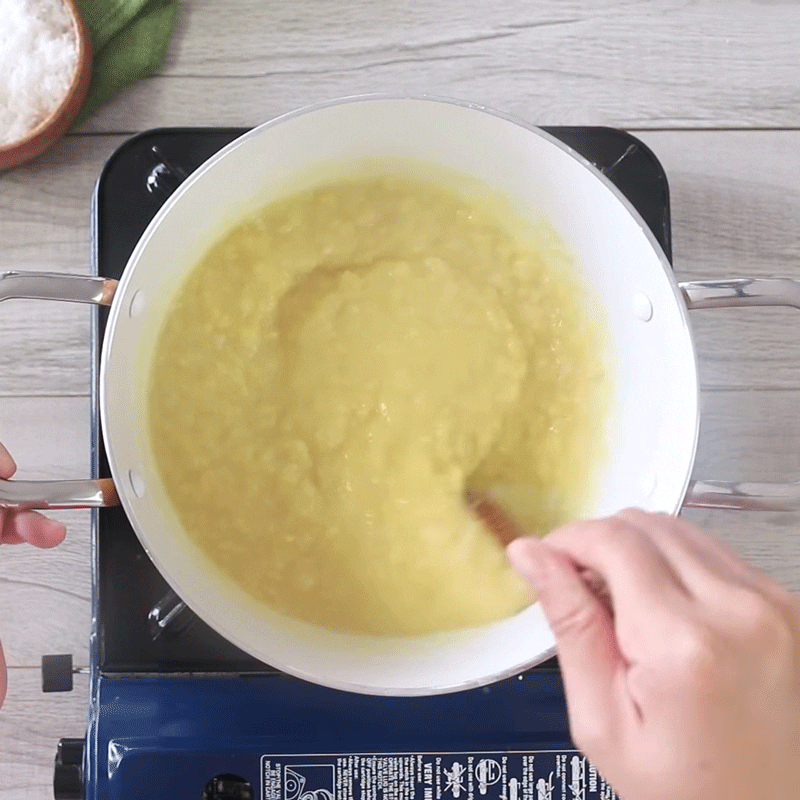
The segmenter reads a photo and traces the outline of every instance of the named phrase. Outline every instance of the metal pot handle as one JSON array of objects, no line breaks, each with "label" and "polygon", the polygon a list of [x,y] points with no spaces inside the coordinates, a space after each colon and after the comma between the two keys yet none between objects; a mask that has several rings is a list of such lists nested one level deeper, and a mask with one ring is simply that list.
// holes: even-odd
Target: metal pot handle
[{"label": "metal pot handle", "polygon": [[[96,480],[29,481],[0,479],[0,508],[21,510],[30,509],[93,508],[116,505],[120,502],[112,480],[107,478]],[[0,301],[14,298],[55,300],[102,305],[111,305],[118,281],[99,277],[77,276],[57,273],[8,271],[0,274]]]},{"label": "metal pot handle", "polygon": [[[800,281],[786,278],[745,278],[724,280],[683,282],[679,284],[688,308],[692,309],[750,306],[786,306],[800,309]],[[737,510],[787,511],[800,509],[800,482],[788,483],[765,483],[710,481],[694,481],[690,484],[684,503],[685,508],[711,508]]]}]

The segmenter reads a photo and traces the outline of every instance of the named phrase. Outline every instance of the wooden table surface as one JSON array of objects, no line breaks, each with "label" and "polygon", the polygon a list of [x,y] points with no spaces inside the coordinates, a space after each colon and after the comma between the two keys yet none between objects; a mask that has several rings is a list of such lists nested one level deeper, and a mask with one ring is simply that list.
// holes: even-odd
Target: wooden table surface
[{"label": "wooden table surface", "polygon": [[[156,76],[139,83],[30,165],[0,175],[0,269],[87,271],[89,260],[89,202],[93,184],[104,161],[125,138],[147,128],[174,125],[253,125],[298,106],[339,96],[374,91],[438,94],[485,103],[539,124],[594,124],[627,128],[649,144],[665,166],[671,186],[675,269],[681,279],[782,275],[800,278],[800,4],[795,0],[663,0],[543,0],[387,2],[356,0],[343,4],[322,0],[196,0],[181,3],[167,61]],[[85,734],[87,675],[77,674],[72,694],[41,694],[39,664],[42,653],[73,653],[76,667],[87,666],[90,607],[89,525],[86,511],[61,514],[70,529],[65,544],[49,552],[6,546],[0,552],[0,629],[9,666],[9,694],[0,716],[0,799],[51,798],[52,759],[58,738]],[[701,366],[702,422],[696,477],[790,481],[800,478],[800,317],[785,309],[699,311],[693,314]],[[84,306],[8,301],[0,307],[0,435],[18,461],[21,477],[75,477],[87,474],[89,459],[89,312]],[[797,514],[694,512],[687,515],[715,529],[750,561],[795,591],[800,591],[800,518]]]}]

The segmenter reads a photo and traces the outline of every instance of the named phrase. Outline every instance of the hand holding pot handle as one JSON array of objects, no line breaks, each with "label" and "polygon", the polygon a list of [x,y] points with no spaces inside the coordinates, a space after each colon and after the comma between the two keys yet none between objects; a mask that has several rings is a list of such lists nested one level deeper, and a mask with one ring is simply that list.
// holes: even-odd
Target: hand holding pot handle
[{"label": "hand holding pot handle", "polygon": [[[65,529],[63,524],[46,518],[32,511],[10,511],[0,508],[0,544],[13,544],[28,542],[38,547],[47,548],[57,545],[64,539]],[[0,443],[0,478],[6,479],[12,476],[17,466],[4,446]],[[0,707],[5,697],[7,684],[6,666],[1,642],[0,644]]]},{"label": "hand holding pot handle", "polygon": [[[53,547],[63,541],[65,534],[64,524],[46,518],[39,514],[29,510],[7,510],[0,504],[0,544],[15,544],[23,542],[28,542],[38,547],[47,548]],[[4,446],[0,442],[0,478],[5,480],[11,477],[16,470],[16,464]]]},{"label": "hand holding pot handle", "polygon": [[[540,540],[519,539],[508,547],[512,562],[534,587],[557,639],[573,739],[625,800],[724,800],[749,796],[778,800],[795,796],[800,766],[800,603],[704,532],[679,518],[630,510],[609,519],[571,524]],[[587,570],[603,577],[609,594],[602,598],[591,591],[581,576]]]}]

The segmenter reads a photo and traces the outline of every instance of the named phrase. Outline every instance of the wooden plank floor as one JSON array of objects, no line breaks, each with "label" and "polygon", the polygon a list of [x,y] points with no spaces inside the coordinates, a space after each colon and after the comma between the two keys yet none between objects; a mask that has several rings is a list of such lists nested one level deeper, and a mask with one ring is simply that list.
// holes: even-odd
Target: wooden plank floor
[{"label": "wooden plank floor", "polygon": [[[624,2],[620,0],[489,4],[474,0],[385,5],[359,0],[348,4],[194,0],[182,3],[167,60],[157,76],[142,82],[94,116],[33,164],[0,175],[0,269],[87,271],[89,260],[89,200],[104,159],[132,132],[164,125],[250,125],[303,104],[366,91],[425,92],[483,102],[539,124],[604,124],[630,128],[653,149],[666,168],[671,186],[675,269],[680,278],[786,275],[800,279],[800,4],[788,1]],[[52,760],[59,737],[84,734],[87,678],[78,674],[73,694],[42,695],[38,666],[42,653],[72,652],[77,666],[87,666],[90,586],[88,513],[62,514],[69,527],[68,541],[52,552],[5,546],[0,552],[0,629],[10,669],[8,699],[0,714],[0,800],[51,798]],[[696,477],[800,480],[800,316],[786,309],[699,311],[692,315],[700,359],[703,414]],[[89,457],[89,313],[84,307],[19,301],[0,305],[0,438],[14,454],[24,477],[66,477],[86,474]],[[688,516],[715,529],[747,558],[795,591],[800,591],[800,517],[796,514],[694,512]]]}]

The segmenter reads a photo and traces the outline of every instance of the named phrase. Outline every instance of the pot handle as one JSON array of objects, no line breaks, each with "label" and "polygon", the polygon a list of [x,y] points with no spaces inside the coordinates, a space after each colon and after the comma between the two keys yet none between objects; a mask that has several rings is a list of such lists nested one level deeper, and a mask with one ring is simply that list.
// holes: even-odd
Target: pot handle
[{"label": "pot handle", "polygon": [[[95,508],[120,504],[112,479],[107,478],[96,480],[29,481],[0,479],[0,508],[19,510],[43,509]],[[55,300],[103,305],[111,305],[117,286],[117,281],[100,277],[67,275],[59,273],[8,271],[0,274],[0,301],[14,298]]]},{"label": "pot handle", "polygon": [[[786,306],[800,309],[800,281],[786,278],[744,278],[723,280],[682,282],[679,286],[689,310],[707,308],[717,308],[747,306]],[[683,507],[737,510],[787,511],[800,509],[800,482],[788,483],[765,483],[710,481],[694,481],[690,484]]]},{"label": "pot handle", "polygon": [[71,275],[60,273],[40,272],[8,271],[0,274],[0,301],[8,299],[37,299],[54,300],[110,306],[119,281],[100,277]]}]

